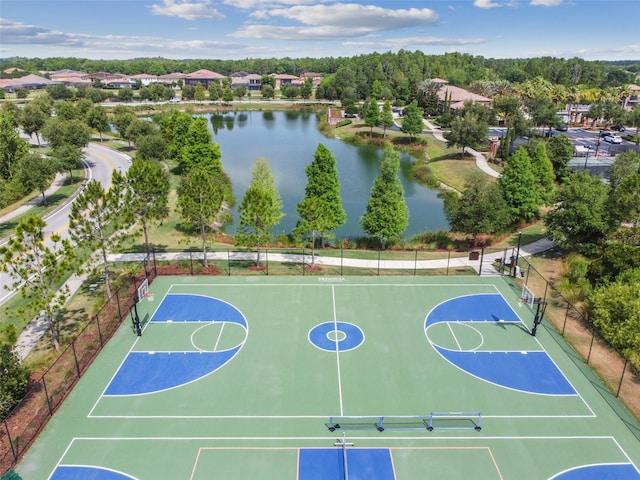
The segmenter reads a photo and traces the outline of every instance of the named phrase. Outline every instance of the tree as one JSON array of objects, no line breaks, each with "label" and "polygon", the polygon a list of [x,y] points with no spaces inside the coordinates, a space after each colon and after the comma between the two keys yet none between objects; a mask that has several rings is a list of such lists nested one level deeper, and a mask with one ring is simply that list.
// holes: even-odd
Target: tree
[{"label": "tree", "polygon": [[611,284],[603,286],[595,290],[589,298],[590,310],[590,319],[609,344],[629,358],[638,357],[640,350],[640,292],[637,279],[632,283],[626,283],[622,281],[617,281]]},{"label": "tree", "polygon": [[32,137],[34,133],[39,147],[40,145],[40,140],[39,133],[46,123],[48,116],[37,104],[29,103],[22,108],[20,116],[20,122],[25,133]]},{"label": "tree", "polygon": [[86,118],[87,125],[94,130],[98,131],[101,143],[103,141],[102,134],[110,131],[110,127],[107,113],[105,109],[99,106],[94,106],[87,111]]},{"label": "tree", "polygon": [[525,221],[529,221],[535,218],[539,214],[540,196],[538,183],[535,177],[529,156],[525,148],[519,147],[517,151],[510,157],[501,177],[499,178],[498,183],[502,191],[503,196],[510,210],[510,216],[515,222]]},{"label": "tree", "polygon": [[187,172],[196,167],[206,170],[210,174],[218,174],[222,172],[221,153],[219,143],[211,142],[212,136],[208,129],[207,122],[202,116],[190,122],[188,129],[184,138],[181,139],[183,143],[178,159],[183,172]]},{"label": "tree", "polygon": [[399,165],[399,153],[394,151],[392,147],[387,145],[384,151],[384,157],[381,164],[380,173],[374,181],[366,210],[360,220],[360,224],[366,233],[379,239],[382,249],[384,249],[388,240],[399,238],[408,226],[409,215],[404,196],[404,191],[398,175]]},{"label": "tree", "polygon": [[85,147],[91,139],[91,131],[84,121],[76,120],[65,120],[57,117],[53,117],[48,119],[42,131],[42,135],[49,143],[49,147],[56,148],[65,145],[72,145],[81,148]]},{"label": "tree", "polygon": [[556,198],[556,207],[547,213],[545,220],[548,230],[549,237],[561,248],[570,248],[575,249],[587,255],[593,255],[604,242],[608,234],[613,228],[608,202],[609,187],[603,183],[599,177],[591,177],[588,172],[578,171],[572,174],[567,183],[559,188]]},{"label": "tree", "polygon": [[422,110],[418,106],[416,101],[414,99],[404,110],[404,114],[401,127],[401,131],[410,135],[411,142],[412,140],[413,142],[414,136],[419,135],[422,131],[424,127],[422,116]]},{"label": "tree", "polygon": [[68,144],[64,144],[53,148],[51,154],[52,157],[57,167],[57,170],[61,172],[69,172],[69,177],[73,182],[73,171],[80,163],[84,157],[84,154],[81,148],[77,146]]},{"label": "tree", "polygon": [[50,238],[50,246],[45,243],[44,229],[46,225],[45,221],[34,215],[29,215],[17,225],[14,235],[9,240],[6,246],[0,247],[0,254],[3,258],[1,269],[8,273],[12,279],[13,283],[10,288],[19,289],[22,295],[27,301],[27,305],[24,311],[25,317],[30,320],[35,316],[40,315],[47,324],[55,350],[59,348],[58,332],[56,326],[56,321],[67,300],[69,292],[66,286],[60,287],[59,283],[70,268],[75,257],[74,249],[69,241],[54,233]]},{"label": "tree", "polygon": [[245,86],[241,85],[233,89],[234,97],[240,100],[246,96],[248,92]]},{"label": "tree", "polygon": [[0,418],[4,419],[27,393],[31,374],[30,369],[21,362],[19,357],[11,345],[3,342],[0,346],[0,365],[3,365],[0,369]]},{"label": "tree", "polygon": [[128,86],[125,86],[118,91],[118,99],[124,102],[129,102],[133,100],[133,96],[134,96],[132,88]]},{"label": "tree", "polygon": [[155,133],[150,135],[147,135],[137,138],[134,144],[137,152],[137,156],[146,160],[156,160],[160,161],[166,159],[168,155],[167,145],[164,139],[160,134]]},{"label": "tree", "polygon": [[552,164],[556,181],[560,183],[570,176],[571,170],[568,165],[573,157],[574,149],[574,145],[568,137],[564,135],[560,135],[549,138],[547,145],[547,155]]},{"label": "tree", "polygon": [[142,227],[147,256],[150,256],[149,227],[158,223],[168,215],[168,199],[170,188],[169,176],[162,166],[156,162],[136,157],[133,161],[126,175],[126,182],[124,204],[127,211],[131,213],[133,221]]},{"label": "tree", "polygon": [[20,136],[16,128],[14,117],[9,112],[0,111],[0,178],[7,180],[12,177],[15,164],[21,158],[29,152],[29,145]]},{"label": "tree", "polygon": [[450,130],[443,133],[443,137],[447,140],[447,147],[458,147],[462,149],[463,156],[466,148],[467,147],[475,147],[487,139],[488,131],[488,126],[485,122],[480,120],[478,116],[472,112],[467,112],[462,116],[455,116],[450,125]]},{"label": "tree", "polygon": [[[340,193],[340,183],[335,158],[331,152],[326,146],[319,144],[314,155],[314,159],[305,169],[307,177],[307,183],[305,187],[305,199],[297,206],[301,221],[297,228],[297,233],[301,235],[315,231],[321,236],[323,248],[326,234],[346,222],[346,214],[343,208]],[[317,200],[309,201],[312,197]],[[321,215],[316,211],[321,210]]]},{"label": "tree", "polygon": [[263,99],[265,99],[269,100],[275,97],[275,90],[273,86],[269,85],[262,85],[261,88],[261,95]]},{"label": "tree", "polygon": [[310,78],[306,78],[300,88],[300,95],[304,100],[308,100],[312,96],[313,90],[313,80]]},{"label": "tree", "polygon": [[206,96],[205,90],[203,86],[200,82],[198,82],[195,87],[194,98],[197,102],[201,102],[205,100]]},{"label": "tree", "polygon": [[214,230],[214,223],[219,215],[223,205],[224,195],[219,183],[214,181],[213,177],[202,168],[194,168],[184,177],[178,191],[178,207],[180,214],[185,221],[193,225],[198,231],[202,241],[203,261],[204,268],[208,268],[207,251],[206,245],[209,232]]},{"label": "tree", "polygon": [[228,103],[232,101],[234,97],[234,94],[232,89],[228,86],[223,89],[222,98],[223,102]]},{"label": "tree", "polygon": [[25,187],[25,191],[29,191],[36,190],[42,194],[42,205],[47,205],[45,194],[46,189],[51,185],[56,173],[56,166],[55,162],[45,156],[30,152],[21,159],[18,166],[17,176],[17,180]]},{"label": "tree", "polygon": [[372,129],[379,124],[380,117],[380,113],[378,105],[375,100],[371,99],[367,104],[364,110],[364,114],[365,124],[370,127],[370,138],[372,135]]},{"label": "tree", "polygon": [[379,122],[384,127],[383,135],[386,139],[386,129],[394,126],[394,120],[391,105],[387,99],[383,104],[382,110],[380,116]]},{"label": "tree", "polygon": [[461,196],[454,195],[446,196],[444,208],[446,217],[449,222],[451,231],[460,232],[472,235],[474,249],[478,245],[478,235],[483,234],[494,234],[504,230],[512,222],[508,207],[497,184],[490,181],[484,174],[477,173],[469,177]]},{"label": "tree", "polygon": [[112,187],[106,190],[96,179],[90,181],[84,190],[76,199],[72,206],[69,227],[72,239],[82,248],[86,248],[92,252],[98,250],[101,255],[104,271],[106,292],[109,299],[112,295],[111,288],[109,262],[107,257],[109,252],[118,245],[123,238],[125,232],[120,231],[122,224],[124,209],[124,201],[123,191],[125,184],[125,177],[117,170],[113,172]]},{"label": "tree", "polygon": [[555,176],[552,164],[547,155],[546,146],[546,142],[539,141],[530,141],[527,145],[531,162],[533,174],[537,181],[540,201],[547,205],[552,201],[555,187]]},{"label": "tree", "polygon": [[256,246],[257,251],[256,266],[260,267],[260,246],[269,242],[271,238],[271,231],[280,221],[283,216],[282,209],[283,205],[279,194],[274,184],[274,179],[267,161],[263,158],[259,158],[254,165],[252,172],[252,180],[238,208],[240,216],[239,224],[236,234],[236,241],[241,245]]},{"label": "tree", "polygon": [[137,118],[135,114],[129,108],[122,106],[117,106],[114,110],[113,120],[113,124],[120,136],[123,140],[127,140],[130,148],[131,148],[131,139],[127,137],[127,130],[130,124],[134,122]]}]

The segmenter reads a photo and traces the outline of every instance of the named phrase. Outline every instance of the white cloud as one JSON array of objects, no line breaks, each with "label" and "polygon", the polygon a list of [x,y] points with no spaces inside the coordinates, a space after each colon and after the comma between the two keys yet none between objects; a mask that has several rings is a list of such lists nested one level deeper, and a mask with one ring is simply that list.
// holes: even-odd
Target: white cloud
[{"label": "white cloud", "polygon": [[531,0],[530,5],[535,6],[540,6],[551,7],[558,6],[562,5],[563,1],[564,0]]},{"label": "white cloud", "polygon": [[223,3],[230,6],[241,9],[263,9],[272,8],[289,5],[292,6],[307,4],[312,5],[332,1],[330,0],[223,0]]},{"label": "white cloud", "polygon": [[214,8],[209,7],[210,1],[208,0],[190,2],[187,0],[162,0],[162,4],[155,4],[150,6],[151,10],[154,15],[160,15],[172,17],[176,17],[188,20],[194,20],[202,18],[212,19],[221,19],[226,18]]},{"label": "white cloud", "polygon": [[315,40],[334,37],[352,37],[366,35],[374,32],[421,26],[433,25],[439,21],[436,13],[429,9],[419,9],[415,8],[394,10],[371,5],[337,3],[329,5],[318,5],[308,6],[298,5],[288,8],[278,8],[257,10],[251,17],[264,19],[278,17],[304,24],[309,27],[261,25],[249,25],[231,35],[248,38],[299,39]]},{"label": "white cloud", "polygon": [[[479,8],[486,9],[494,8],[499,7],[518,7],[518,1],[516,0],[501,1],[485,0],[474,0],[473,5]],[[539,1],[546,1],[544,0],[537,0]],[[555,1],[553,0],[546,0],[549,1]],[[536,0],[531,0],[532,2]]]},{"label": "white cloud", "polygon": [[469,45],[476,45],[486,43],[488,39],[482,38],[460,38],[426,37],[417,36],[413,37],[405,37],[387,38],[374,42],[364,42],[352,41],[342,42],[343,46],[352,47],[374,49],[378,50],[383,49],[387,49],[396,50],[402,48],[413,48],[433,46],[451,46],[455,47]]},{"label": "white cloud", "polygon": [[269,16],[278,16],[310,25],[330,25],[351,28],[366,28],[373,31],[428,25],[432,25],[438,21],[438,16],[434,11],[425,8],[421,9],[414,8],[393,10],[372,5],[366,5],[337,3],[330,5],[296,6],[289,8],[274,9],[267,12]]},{"label": "white cloud", "polygon": [[486,9],[492,8],[499,7],[503,6],[503,4],[489,0],[474,0],[473,5],[479,8]]}]

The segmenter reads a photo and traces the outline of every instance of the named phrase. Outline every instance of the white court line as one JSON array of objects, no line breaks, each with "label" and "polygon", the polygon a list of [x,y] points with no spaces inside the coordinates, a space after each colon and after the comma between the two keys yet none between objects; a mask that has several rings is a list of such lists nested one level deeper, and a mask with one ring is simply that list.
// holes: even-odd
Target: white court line
[{"label": "white court line", "polygon": [[334,285],[331,285],[332,297],[334,322],[335,340],[336,354],[338,385],[340,416],[344,416],[342,391],[341,380],[340,355],[338,336],[337,333],[337,316],[336,305],[335,290]]},{"label": "white court line", "polygon": [[451,323],[453,322],[446,322],[449,329],[453,338],[454,339],[459,351],[462,351],[462,348],[451,326]]},{"label": "white court line", "polygon": [[213,351],[216,352],[221,338],[224,327],[224,326],[226,322],[222,322],[222,323],[217,340],[214,347]]}]

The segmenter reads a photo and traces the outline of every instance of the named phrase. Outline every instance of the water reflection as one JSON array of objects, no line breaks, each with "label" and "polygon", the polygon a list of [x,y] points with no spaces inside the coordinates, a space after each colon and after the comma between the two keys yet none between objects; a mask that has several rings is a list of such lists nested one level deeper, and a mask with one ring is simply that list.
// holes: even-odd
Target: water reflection
[{"label": "water reflection", "polygon": [[[379,172],[379,164],[382,158],[382,149],[371,147],[349,145],[337,139],[327,139],[317,129],[317,116],[312,112],[294,112],[252,111],[235,115],[231,112],[206,114],[215,141],[220,144],[223,165],[232,180],[237,203],[241,201],[251,179],[251,170],[257,158],[262,157],[266,158],[274,175],[275,183],[283,200],[285,216],[274,233],[289,233],[298,221],[296,205],[303,198],[306,181],[305,166],[313,160],[315,151],[321,142],[335,155],[340,178],[343,205],[347,213],[347,223],[335,231],[337,239],[364,235],[359,224],[359,219],[365,210],[372,184]],[[411,177],[412,156],[401,154],[400,178],[403,185],[410,216],[405,237],[425,231],[435,231],[449,229],[443,213],[443,204],[436,191],[416,184]],[[227,229],[231,234],[235,229],[235,222]],[[237,210],[234,214],[237,223]]]}]

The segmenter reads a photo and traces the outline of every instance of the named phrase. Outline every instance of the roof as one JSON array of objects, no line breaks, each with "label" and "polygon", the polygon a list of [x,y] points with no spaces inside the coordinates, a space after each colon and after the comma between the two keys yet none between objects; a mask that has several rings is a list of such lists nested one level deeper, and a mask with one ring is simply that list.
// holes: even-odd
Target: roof
[{"label": "roof", "polygon": [[53,81],[34,74],[30,74],[19,78],[11,79],[0,79],[0,88],[17,88],[26,87],[24,88],[46,85],[58,84],[60,82]]},{"label": "roof", "polygon": [[[460,108],[465,101],[471,101],[477,103],[488,103],[492,102],[492,99],[473,93],[462,88],[446,84],[441,87],[437,92],[438,98],[442,101],[448,100],[451,104],[452,108]],[[461,104],[460,106],[456,107],[456,104]]]},{"label": "roof", "polygon": [[223,75],[219,74],[219,73],[204,69],[203,69],[187,74],[184,78],[195,79],[213,79],[218,80],[228,78]]}]

